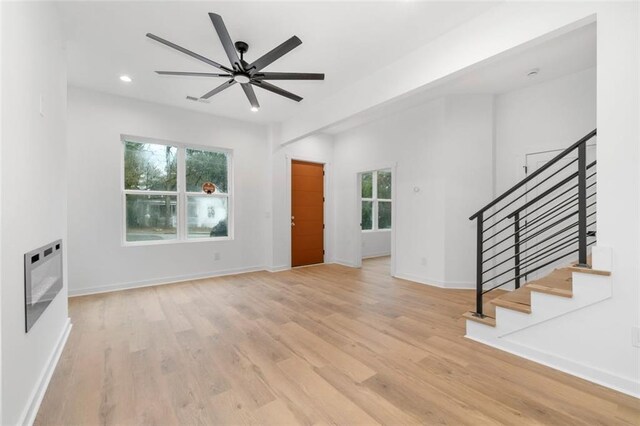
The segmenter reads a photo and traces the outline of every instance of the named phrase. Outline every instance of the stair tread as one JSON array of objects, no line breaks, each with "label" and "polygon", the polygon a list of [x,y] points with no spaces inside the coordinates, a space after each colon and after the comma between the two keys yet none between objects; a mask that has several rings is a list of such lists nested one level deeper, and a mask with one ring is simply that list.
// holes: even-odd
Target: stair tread
[{"label": "stair tread", "polygon": [[572,271],[568,268],[559,268],[542,278],[528,283],[518,289],[497,297],[491,301],[491,304],[527,313],[531,313],[531,291],[543,290],[544,292],[566,296],[572,294]]},{"label": "stair tread", "polygon": [[469,320],[483,324],[493,327],[495,327],[496,323],[495,318],[489,316],[479,317],[475,312],[469,311],[465,313],[464,312],[463,317]]},{"label": "stair tread", "polygon": [[527,284],[532,289],[530,290],[565,297],[573,297],[572,271],[567,268],[562,268],[555,271],[550,275],[539,280],[537,280]]},{"label": "stair tread", "polygon": [[589,266],[590,267],[584,267],[576,265],[574,265],[567,268],[568,269],[572,271],[570,272],[577,272],[590,274],[606,276],[610,276],[611,272],[610,271],[600,270],[594,269]]},{"label": "stair tread", "polygon": [[513,310],[525,313],[531,313],[531,308],[529,304],[516,302],[502,298],[498,298],[500,299],[495,299],[492,303],[496,306]]},{"label": "stair tread", "polygon": [[565,289],[550,287],[538,284],[532,284],[531,287],[532,291],[536,291],[536,292],[548,294],[569,298],[573,297],[573,293],[572,289]]}]

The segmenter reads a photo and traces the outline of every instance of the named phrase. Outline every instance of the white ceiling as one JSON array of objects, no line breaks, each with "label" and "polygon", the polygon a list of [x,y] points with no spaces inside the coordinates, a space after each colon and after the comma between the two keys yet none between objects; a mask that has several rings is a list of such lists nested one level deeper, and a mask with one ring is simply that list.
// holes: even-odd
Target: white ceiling
[{"label": "white ceiling", "polygon": [[[528,87],[596,66],[597,49],[596,40],[597,36],[596,24],[593,23],[541,43],[533,42],[531,46],[524,46],[514,52],[507,52],[443,80],[437,84],[426,87],[412,94],[356,115],[323,130],[324,133],[337,134],[390,114],[401,111],[443,96],[459,94],[499,94]],[[527,76],[528,71],[538,67],[539,73],[534,77]]]},{"label": "white ceiling", "polygon": [[[226,56],[207,14],[212,11],[222,16],[233,40],[246,41],[251,46],[245,58],[250,62],[292,36],[299,36],[304,43],[265,69],[266,71],[305,72],[325,72],[326,81],[279,81],[274,83],[303,97],[305,103],[317,102],[381,66],[409,54],[414,46],[423,44],[493,6],[496,2],[417,2],[406,1],[386,2],[169,2],[154,1],[132,2],[107,2],[60,2],[59,7],[68,40],[68,79],[70,85],[223,116],[263,123],[283,121],[295,115],[299,106],[296,102],[256,88],[261,107],[258,113],[251,113],[247,99],[239,86],[232,87],[213,97],[209,104],[185,100],[186,95],[200,96],[225,80],[220,78],[166,77],[155,75],[154,70],[213,72],[218,70],[145,37],[150,32],[223,64],[227,63]],[[121,74],[131,75],[133,82],[126,85],[118,80]]]}]

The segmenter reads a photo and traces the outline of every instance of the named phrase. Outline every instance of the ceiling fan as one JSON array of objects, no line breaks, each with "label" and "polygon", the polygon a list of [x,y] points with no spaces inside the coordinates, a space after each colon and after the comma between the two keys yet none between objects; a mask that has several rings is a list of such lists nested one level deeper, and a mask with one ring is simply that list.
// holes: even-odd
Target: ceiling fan
[{"label": "ceiling fan", "polygon": [[156,71],[157,74],[164,75],[206,77],[216,77],[229,78],[224,83],[206,93],[199,98],[187,96],[190,100],[206,100],[237,83],[241,85],[251,105],[251,111],[257,111],[260,106],[252,86],[258,87],[293,100],[297,102],[302,101],[301,97],[268,82],[267,80],[324,80],[324,73],[297,73],[275,72],[262,72],[263,69],[301,44],[303,42],[296,36],[292,37],[251,63],[244,61],[244,55],[248,50],[249,46],[246,42],[240,41],[233,43],[221,16],[214,13],[209,13],[210,18],[230,62],[230,66],[222,65],[214,61],[148,32],[146,36],[167,46],[179,51],[214,67],[223,72],[219,73],[169,71]]}]

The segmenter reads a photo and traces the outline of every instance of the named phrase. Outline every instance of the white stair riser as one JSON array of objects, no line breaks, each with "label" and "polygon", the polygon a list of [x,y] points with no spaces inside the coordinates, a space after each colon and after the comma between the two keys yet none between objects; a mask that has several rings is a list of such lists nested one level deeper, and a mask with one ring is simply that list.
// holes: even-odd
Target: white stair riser
[{"label": "white stair riser", "polygon": [[500,307],[496,307],[496,335],[498,336],[529,326],[531,322],[531,314],[519,312],[511,309]]},{"label": "white stair riser", "polygon": [[573,288],[572,290],[574,299],[580,300],[584,298],[595,298],[610,297],[611,293],[611,281],[609,276],[573,272]]},{"label": "white stair riser", "polygon": [[466,336],[482,340],[492,339],[495,338],[495,331],[494,327],[493,327],[470,320],[466,320]]}]

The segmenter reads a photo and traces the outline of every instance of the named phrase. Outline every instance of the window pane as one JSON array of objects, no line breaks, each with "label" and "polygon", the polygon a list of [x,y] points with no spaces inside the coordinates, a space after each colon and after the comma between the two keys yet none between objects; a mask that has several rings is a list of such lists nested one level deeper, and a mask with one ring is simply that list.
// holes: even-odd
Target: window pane
[{"label": "window pane", "polygon": [[362,230],[372,230],[372,211],[373,201],[362,201],[362,217],[361,222],[362,226]]},{"label": "window pane", "polygon": [[211,182],[216,185],[216,192],[224,193],[228,193],[228,164],[227,153],[222,152],[206,151],[190,149],[186,149],[186,190],[189,192],[202,192],[202,184],[206,182]]},{"label": "window pane", "polygon": [[378,201],[378,229],[391,229],[391,202]]},{"label": "window pane", "polygon": [[361,176],[361,185],[362,189],[361,196],[363,198],[372,198],[372,173],[363,173]]},{"label": "window pane", "polygon": [[206,196],[189,196],[187,203],[188,237],[193,238],[225,237],[228,236],[228,200],[226,197]]},{"label": "window pane", "polygon": [[377,178],[377,199],[391,199],[391,171],[378,171]]},{"label": "window pane", "polygon": [[176,224],[177,220],[177,196],[149,195],[138,195],[126,194],[126,241],[172,240],[177,238]]},{"label": "window pane", "polygon": [[124,175],[124,183],[125,189],[171,191],[175,191],[177,187],[177,147],[154,144],[145,144],[125,141]]}]

